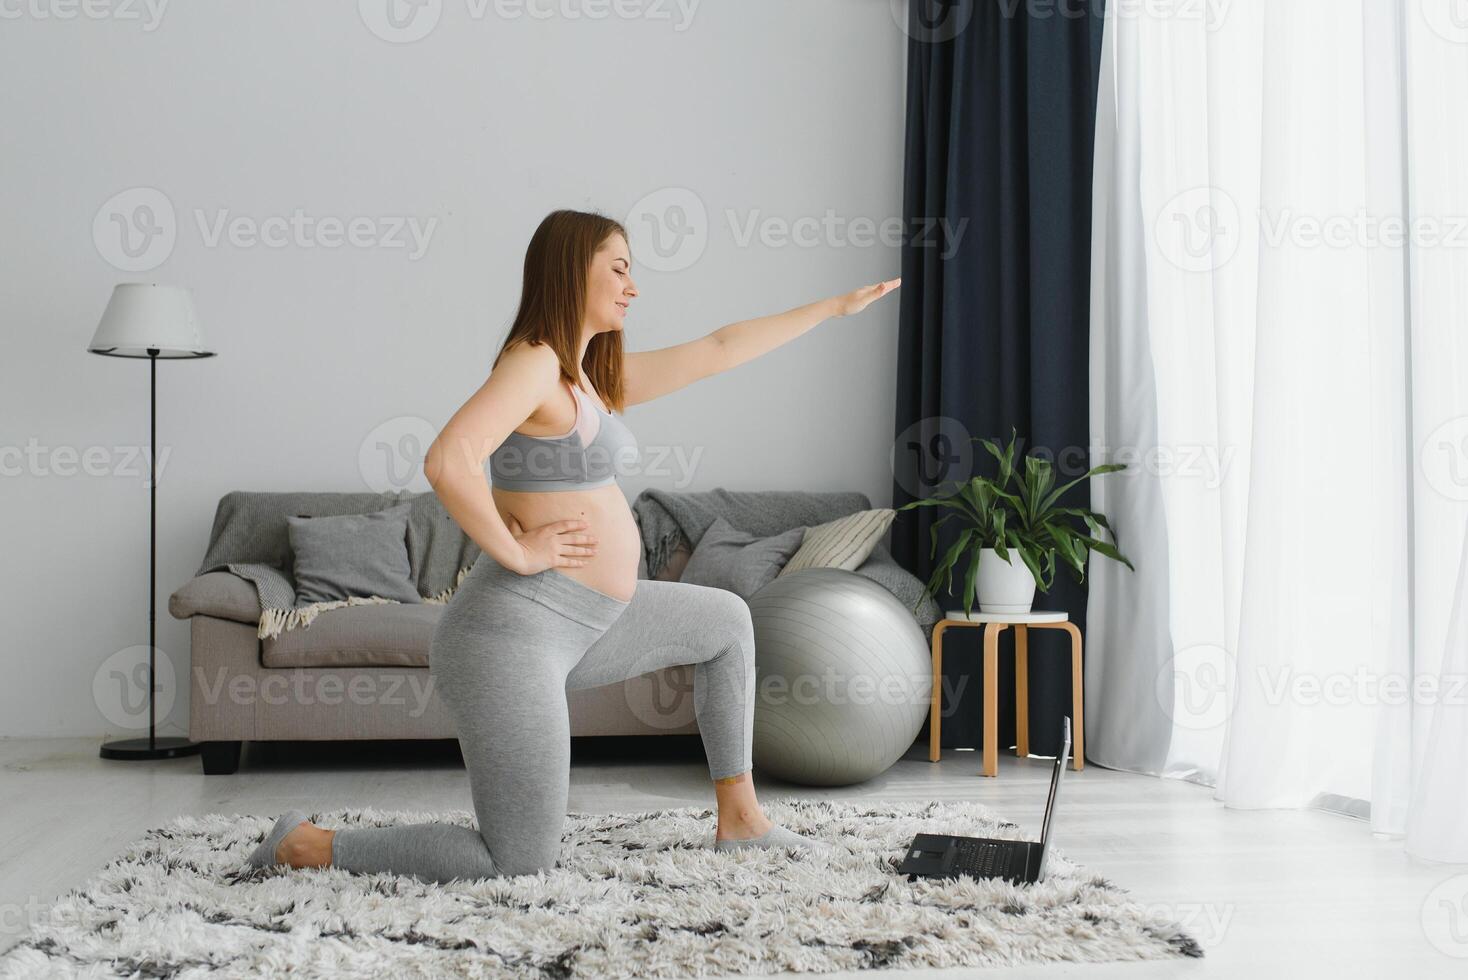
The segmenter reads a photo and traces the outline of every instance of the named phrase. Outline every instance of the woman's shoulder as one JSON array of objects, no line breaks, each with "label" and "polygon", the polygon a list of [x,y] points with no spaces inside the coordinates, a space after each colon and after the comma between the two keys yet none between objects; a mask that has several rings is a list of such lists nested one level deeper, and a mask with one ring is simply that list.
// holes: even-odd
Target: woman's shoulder
[{"label": "woman's shoulder", "polygon": [[560,364],[558,354],[546,343],[533,341],[518,341],[506,346],[500,353],[492,370],[496,370],[507,363],[516,365],[517,369],[528,368],[538,374],[560,376]]}]

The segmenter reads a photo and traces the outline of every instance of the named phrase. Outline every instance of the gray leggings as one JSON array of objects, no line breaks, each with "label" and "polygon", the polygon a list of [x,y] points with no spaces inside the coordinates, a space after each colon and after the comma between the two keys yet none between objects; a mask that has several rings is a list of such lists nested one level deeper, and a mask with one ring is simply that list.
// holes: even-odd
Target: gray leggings
[{"label": "gray leggings", "polygon": [[533,873],[556,865],[568,799],[571,740],[566,690],[608,685],[673,665],[694,664],[694,712],[714,780],[750,770],[755,679],[753,626],[746,603],[733,592],[686,583],[639,580],[632,600],[619,600],[552,569],[522,577],[482,553],[451,599],[436,628],[430,650],[430,678],[454,719],[467,770],[479,830],[441,823],[341,829],[334,836],[331,865],[359,873],[392,872],[434,882]]}]

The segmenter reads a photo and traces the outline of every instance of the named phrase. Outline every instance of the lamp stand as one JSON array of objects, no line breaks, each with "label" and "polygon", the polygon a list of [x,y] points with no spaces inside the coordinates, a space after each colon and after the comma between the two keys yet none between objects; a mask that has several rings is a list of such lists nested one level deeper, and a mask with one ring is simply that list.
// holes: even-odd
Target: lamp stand
[{"label": "lamp stand", "polygon": [[150,760],[180,757],[198,754],[202,746],[184,737],[157,737],[155,712],[156,604],[156,493],[157,473],[156,450],[156,372],[159,349],[150,347],[147,351],[150,365],[150,575],[148,619],[149,623],[149,662],[148,681],[149,727],[148,736],[103,742],[99,753],[101,758],[123,760]]}]

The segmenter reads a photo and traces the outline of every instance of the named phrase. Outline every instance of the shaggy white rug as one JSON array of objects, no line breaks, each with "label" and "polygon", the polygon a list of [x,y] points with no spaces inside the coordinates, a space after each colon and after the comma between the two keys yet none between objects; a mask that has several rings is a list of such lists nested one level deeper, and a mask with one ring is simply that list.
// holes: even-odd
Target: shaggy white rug
[{"label": "shaggy white rug", "polygon": [[[1028,886],[968,879],[910,882],[893,870],[916,831],[1019,837],[1019,828],[973,803],[851,803],[808,800],[767,804],[768,815],[791,829],[843,845],[833,854],[757,850],[714,852],[712,811],[702,808],[569,817],[559,867],[541,875],[436,885],[393,875],[355,875],[336,869],[248,869],[242,861],[273,823],[275,814],[183,816],[147,833],[83,886],[61,897],[24,940],[0,959],[0,976],[169,977],[286,975],[319,977],[684,976],[906,967],[994,966],[1051,961],[1106,961],[1200,956],[1202,951],[1175,923],[1159,918],[1115,885],[1052,853],[1048,881]],[[474,827],[471,813],[340,809],[311,815],[323,827],[374,826],[437,820]]]}]

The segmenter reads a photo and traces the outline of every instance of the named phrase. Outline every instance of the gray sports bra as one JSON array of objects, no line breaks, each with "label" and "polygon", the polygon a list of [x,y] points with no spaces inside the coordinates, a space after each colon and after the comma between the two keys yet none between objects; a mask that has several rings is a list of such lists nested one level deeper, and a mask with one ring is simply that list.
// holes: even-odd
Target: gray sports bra
[{"label": "gray sports bra", "polygon": [[[530,436],[513,430],[488,458],[488,468],[492,485],[503,490],[528,492],[586,490],[614,483],[619,471],[636,464],[641,458],[636,438],[621,420],[596,406],[579,387],[568,383],[576,405],[576,422],[565,435],[549,437]],[[590,412],[583,410],[583,403],[591,408]]]}]

